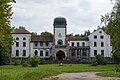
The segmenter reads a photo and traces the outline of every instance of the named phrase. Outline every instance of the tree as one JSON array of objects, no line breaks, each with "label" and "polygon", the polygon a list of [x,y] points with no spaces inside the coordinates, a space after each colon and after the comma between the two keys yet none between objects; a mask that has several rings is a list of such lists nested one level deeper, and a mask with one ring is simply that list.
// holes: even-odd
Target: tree
[{"label": "tree", "polygon": [[105,24],[106,30],[107,33],[110,34],[112,41],[113,50],[115,50],[115,53],[113,53],[114,59],[120,60],[120,57],[117,56],[120,56],[120,0],[114,0],[115,2],[113,9],[111,13],[104,16],[102,22]]},{"label": "tree", "polygon": [[52,36],[52,33],[45,31],[46,32],[42,32],[41,35],[46,36]]},{"label": "tree", "polygon": [[1,64],[5,64],[5,63],[8,58],[9,53],[8,55],[9,52],[10,54],[10,46],[12,45],[13,41],[13,39],[11,34],[12,30],[11,25],[11,20],[12,18],[11,17],[13,13],[12,10],[12,4],[11,3],[16,1],[12,0],[0,0],[0,66]]}]

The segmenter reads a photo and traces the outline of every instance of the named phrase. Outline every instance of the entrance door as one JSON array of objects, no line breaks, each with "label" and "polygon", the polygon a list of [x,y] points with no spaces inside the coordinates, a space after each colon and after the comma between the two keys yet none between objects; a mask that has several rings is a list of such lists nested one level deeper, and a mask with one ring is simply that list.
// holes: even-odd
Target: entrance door
[{"label": "entrance door", "polygon": [[65,57],[65,53],[64,52],[60,50],[60,52],[59,50],[56,54],[57,59],[59,60],[63,60]]}]

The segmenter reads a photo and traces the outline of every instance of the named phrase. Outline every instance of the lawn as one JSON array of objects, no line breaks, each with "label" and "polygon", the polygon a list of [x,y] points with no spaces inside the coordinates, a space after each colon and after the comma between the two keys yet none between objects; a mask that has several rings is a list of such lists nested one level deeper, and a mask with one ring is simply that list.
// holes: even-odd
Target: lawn
[{"label": "lawn", "polygon": [[[108,76],[112,74],[113,76],[113,74],[117,74],[118,76],[116,77],[120,77],[120,73],[115,73],[114,71],[115,65],[111,65],[99,66],[96,67],[88,65],[89,64],[65,64],[62,66],[57,65],[59,64],[46,64],[48,65],[44,64],[46,65],[40,65],[37,67],[28,67],[16,66],[10,65],[0,66],[0,80],[42,80],[42,78],[55,75],[66,72],[85,72],[96,71],[100,71],[104,73],[100,74],[97,74],[103,76]],[[109,74],[107,73],[112,72]]]}]

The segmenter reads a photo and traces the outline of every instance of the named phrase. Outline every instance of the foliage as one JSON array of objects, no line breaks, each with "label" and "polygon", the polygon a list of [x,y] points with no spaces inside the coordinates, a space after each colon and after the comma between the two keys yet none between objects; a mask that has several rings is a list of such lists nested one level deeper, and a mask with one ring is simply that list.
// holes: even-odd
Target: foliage
[{"label": "foliage", "polygon": [[91,65],[93,66],[97,66],[98,64],[96,58],[93,58],[92,61]]},{"label": "foliage", "polygon": [[106,65],[107,64],[105,59],[104,56],[103,56],[99,54],[95,56],[97,57],[96,58],[98,65]]},{"label": "foliage", "polygon": [[22,66],[24,67],[28,67],[30,65],[27,63],[23,63]]},{"label": "foliage", "polygon": [[39,63],[39,59],[38,56],[35,55],[32,57],[30,57],[29,61],[30,59],[29,64],[30,62],[31,67],[37,67]]},{"label": "foliage", "polygon": [[52,33],[45,31],[46,32],[42,32],[41,35],[46,36],[52,36]]},{"label": "foliage", "polygon": [[120,43],[119,39],[120,41],[120,0],[113,0],[111,1],[115,1],[115,2],[112,12],[109,14],[104,15],[106,16],[102,16],[101,21],[102,22],[105,24],[106,30],[107,33],[110,34],[112,40],[112,44],[113,50],[119,51],[119,52],[114,53],[112,53],[116,55],[112,55],[115,57],[114,60],[115,58],[114,62],[115,60],[118,64],[117,60],[118,61],[120,62]]},{"label": "foliage", "polygon": [[14,63],[14,66],[21,65],[21,60],[17,59],[16,59]]},{"label": "foliage", "polygon": [[120,62],[120,51],[117,51],[113,53],[113,57],[114,61],[115,62],[119,64]]},{"label": "foliage", "polygon": [[12,10],[12,4],[11,3],[16,1],[12,0],[0,0],[0,50],[1,48],[0,53],[0,65],[1,65],[5,64],[9,57],[8,57],[10,53],[10,48],[13,42],[13,39],[11,35],[12,30],[11,25],[11,17],[13,13]]},{"label": "foliage", "polygon": [[117,64],[115,68],[116,72],[120,72],[120,64]]},{"label": "foliage", "polygon": [[[46,77],[53,76],[54,76],[61,73],[80,72],[88,72],[93,71],[98,72],[103,71],[101,72],[108,71],[113,71],[115,66],[116,65],[111,64],[113,65],[110,64],[106,65],[98,65],[97,67],[88,65],[89,64],[64,64],[64,66],[58,66],[58,64],[46,64],[44,65],[40,65],[37,67],[36,68],[30,67],[14,66],[12,65],[0,66],[0,80],[43,80],[41,79]],[[119,74],[120,76],[120,73],[118,73]],[[107,76],[109,76],[108,74]]]}]

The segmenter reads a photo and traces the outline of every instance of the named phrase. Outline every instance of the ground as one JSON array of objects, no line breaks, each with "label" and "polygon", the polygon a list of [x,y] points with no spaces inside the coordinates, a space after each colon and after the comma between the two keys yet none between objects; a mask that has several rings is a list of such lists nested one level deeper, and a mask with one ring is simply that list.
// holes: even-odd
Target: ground
[{"label": "ground", "polygon": [[43,79],[46,80],[56,80],[54,79],[59,80],[120,80],[120,78],[110,77],[101,77],[96,75],[96,73],[101,73],[99,72],[83,72],[79,73],[65,73],[55,76],[54,76],[47,78]]},{"label": "ground", "polygon": [[18,66],[8,65],[0,66],[0,80],[42,80],[44,78],[52,76],[56,76],[56,75],[60,74],[62,75],[63,73],[68,74],[66,73],[71,73],[86,72],[102,72],[101,74],[97,74],[101,76],[106,76],[119,77],[120,79],[120,72],[115,72],[114,69],[115,71],[115,66],[114,64],[104,65],[100,65],[96,67],[94,66],[89,65],[91,64],[63,64],[63,66],[61,66],[58,64],[42,64],[37,67],[22,67],[22,65]]}]

